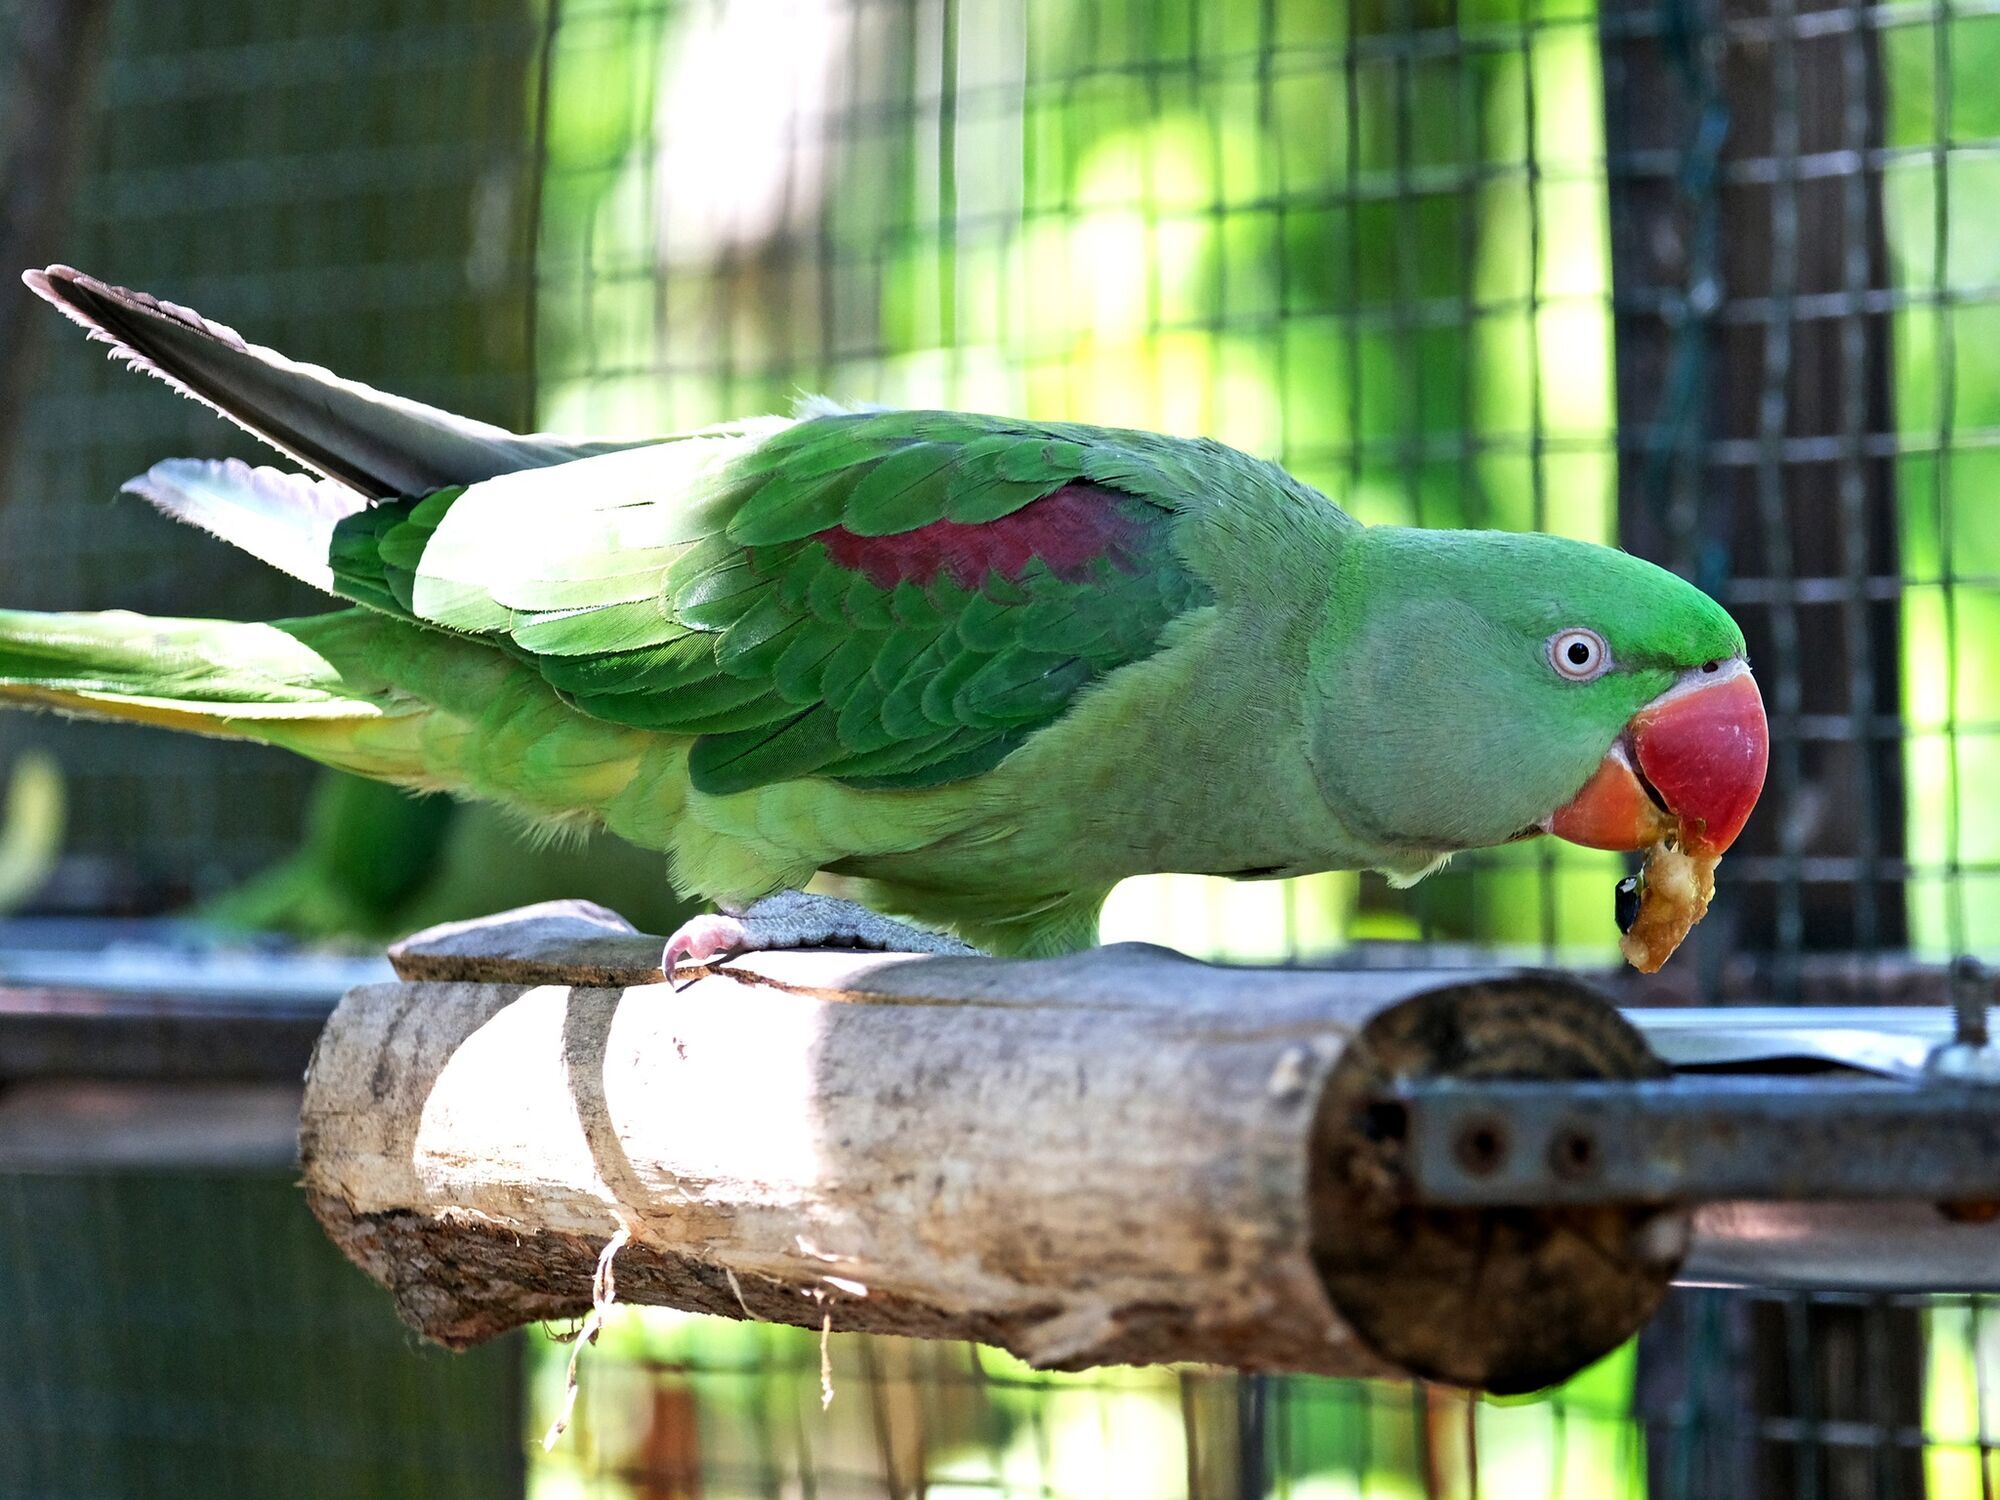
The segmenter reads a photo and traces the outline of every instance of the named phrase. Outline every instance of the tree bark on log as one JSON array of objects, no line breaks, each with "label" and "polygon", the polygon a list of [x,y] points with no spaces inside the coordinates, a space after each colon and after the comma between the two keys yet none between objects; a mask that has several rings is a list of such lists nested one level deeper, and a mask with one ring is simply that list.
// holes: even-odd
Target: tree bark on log
[{"label": "tree bark on log", "polygon": [[1563,1378],[1630,1335],[1664,1293],[1688,1238],[1685,1216],[1658,1208],[1420,1211],[1404,1195],[1394,1116],[1369,1104],[1391,1079],[1426,1076],[1630,1079],[1665,1071],[1618,1013],[1576,980],[1553,974],[1454,975],[1227,969],[1134,944],[1041,962],[822,952],[763,954],[718,967],[678,992],[657,982],[660,945],[602,910],[564,903],[424,933],[392,953],[404,981],[350,992],[329,1022],[309,1074],[300,1130],[305,1187],[322,1225],[426,1337],[461,1348],[528,1321],[583,1313],[606,1241],[625,1231],[614,1265],[619,1299],[785,1323],[987,1341],[1049,1368],[1191,1359],[1248,1369],[1423,1376],[1507,1392]]}]

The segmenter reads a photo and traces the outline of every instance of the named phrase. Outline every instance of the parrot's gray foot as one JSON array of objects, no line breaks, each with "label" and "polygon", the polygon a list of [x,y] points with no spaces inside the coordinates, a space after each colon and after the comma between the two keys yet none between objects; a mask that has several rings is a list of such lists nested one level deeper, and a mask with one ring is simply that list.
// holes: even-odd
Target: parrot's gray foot
[{"label": "parrot's gray foot", "polygon": [[981,951],[953,937],[919,928],[884,916],[854,902],[789,889],[760,900],[743,909],[696,916],[685,923],[669,938],[662,957],[661,970],[670,980],[682,961],[697,966],[749,952],[824,947],[892,952],[974,955]]}]

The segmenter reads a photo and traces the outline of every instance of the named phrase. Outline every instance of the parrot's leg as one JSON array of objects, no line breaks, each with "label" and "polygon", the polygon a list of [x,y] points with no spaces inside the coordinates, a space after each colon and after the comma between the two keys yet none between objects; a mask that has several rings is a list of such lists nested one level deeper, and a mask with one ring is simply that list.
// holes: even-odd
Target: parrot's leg
[{"label": "parrot's leg", "polygon": [[667,941],[661,964],[663,974],[671,977],[680,962],[704,964],[718,958],[759,951],[824,947],[892,952],[973,955],[981,951],[955,938],[891,919],[855,902],[788,889],[758,900],[746,907],[697,916],[684,923]]}]

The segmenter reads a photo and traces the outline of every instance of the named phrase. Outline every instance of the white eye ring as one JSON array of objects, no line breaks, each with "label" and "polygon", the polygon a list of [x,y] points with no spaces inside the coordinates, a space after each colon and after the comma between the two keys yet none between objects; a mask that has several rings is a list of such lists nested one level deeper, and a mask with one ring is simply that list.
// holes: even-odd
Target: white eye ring
[{"label": "white eye ring", "polygon": [[1564,679],[1575,682],[1588,682],[1600,677],[1610,668],[1611,660],[1608,645],[1598,633],[1585,627],[1571,627],[1558,632],[1550,637],[1546,645],[1547,656],[1551,666]]}]

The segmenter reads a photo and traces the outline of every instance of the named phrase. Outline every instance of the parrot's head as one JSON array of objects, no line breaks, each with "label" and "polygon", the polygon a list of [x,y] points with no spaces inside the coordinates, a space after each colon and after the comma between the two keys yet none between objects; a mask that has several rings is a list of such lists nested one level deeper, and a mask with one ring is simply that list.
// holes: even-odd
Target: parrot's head
[{"label": "parrot's head", "polygon": [[1739,627],[1715,601],[1674,575],[1619,551],[1548,535],[1374,527],[1356,534],[1346,548],[1313,665],[1311,704],[1313,770],[1328,801],[1356,833],[1416,853],[1486,846],[1543,831],[1596,848],[1635,850],[1654,842],[1670,813],[1692,855],[1720,854],[1740,832],[1761,790],[1768,756],[1768,728]]}]

